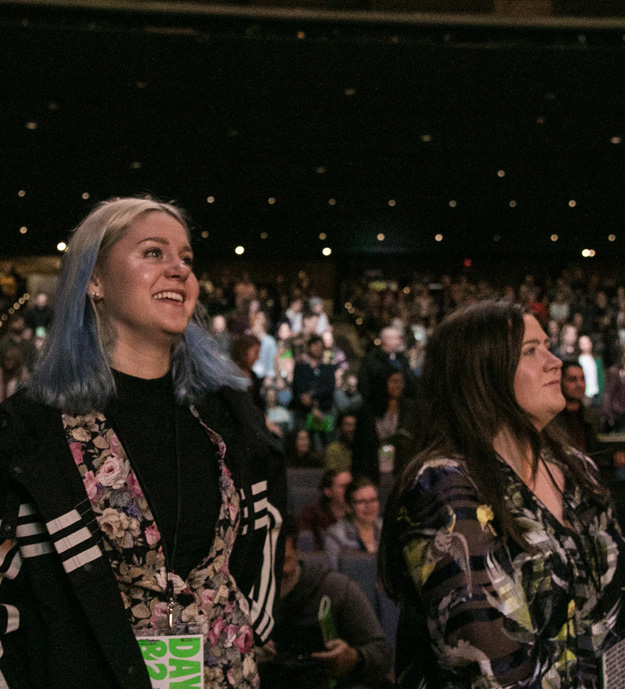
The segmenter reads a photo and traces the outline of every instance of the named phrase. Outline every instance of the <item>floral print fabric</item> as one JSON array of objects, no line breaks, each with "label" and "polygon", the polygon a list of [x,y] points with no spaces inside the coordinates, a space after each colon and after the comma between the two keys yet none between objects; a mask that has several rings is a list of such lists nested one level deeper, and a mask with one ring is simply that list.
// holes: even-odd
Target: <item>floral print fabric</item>
[{"label": "floral print fabric", "polygon": [[249,621],[249,603],[230,574],[228,565],[239,521],[239,496],[224,460],[226,448],[219,435],[205,427],[215,448],[221,472],[220,484],[222,503],[212,548],[205,560],[192,570],[186,580],[170,572],[176,598],[171,629],[168,620],[169,610],[165,591],[168,577],[160,534],[146,498],[121,444],[101,412],[83,416],[63,416],[66,437],[103,536],[103,543],[119,585],[123,601],[136,636],[161,635],[202,634],[205,640],[205,662],[204,679],[206,689],[257,688],[259,681],[253,651],[253,634]]},{"label": "floral print fabric", "polygon": [[397,658],[399,685],[405,689],[460,688],[501,689],[505,687],[555,689],[593,689],[599,686],[597,657],[622,635],[622,599],[624,542],[611,514],[567,481],[564,497],[565,513],[571,529],[560,524],[507,465],[502,463],[508,508],[522,526],[526,538],[537,550],[531,554],[503,538],[490,506],[481,500],[462,459],[431,459],[422,466],[411,489],[405,493],[399,514],[400,544],[410,580],[402,596]]}]

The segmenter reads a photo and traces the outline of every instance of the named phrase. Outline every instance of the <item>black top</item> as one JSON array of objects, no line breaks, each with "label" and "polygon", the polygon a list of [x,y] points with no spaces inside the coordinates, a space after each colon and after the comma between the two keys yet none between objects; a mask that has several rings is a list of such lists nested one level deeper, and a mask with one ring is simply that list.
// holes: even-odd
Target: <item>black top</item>
[{"label": "black top", "polygon": [[[113,371],[118,395],[106,407],[105,412],[127,453],[131,465],[136,474],[152,510],[164,544],[167,566],[184,579],[208,554],[213,540],[221,502],[219,487],[219,468],[215,453],[216,449],[201,426],[188,407],[174,403],[173,384],[171,373],[161,378],[148,380]],[[180,518],[176,535],[176,524],[180,500]],[[177,534],[175,550],[173,539]]]}]

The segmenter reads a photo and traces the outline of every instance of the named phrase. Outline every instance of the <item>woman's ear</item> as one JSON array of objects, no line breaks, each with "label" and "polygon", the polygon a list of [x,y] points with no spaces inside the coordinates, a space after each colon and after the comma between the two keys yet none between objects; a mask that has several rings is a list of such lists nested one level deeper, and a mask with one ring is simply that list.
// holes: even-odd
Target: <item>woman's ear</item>
[{"label": "woman's ear", "polygon": [[93,301],[97,301],[103,298],[102,287],[100,282],[96,273],[94,272],[89,282],[88,289],[88,295]]}]

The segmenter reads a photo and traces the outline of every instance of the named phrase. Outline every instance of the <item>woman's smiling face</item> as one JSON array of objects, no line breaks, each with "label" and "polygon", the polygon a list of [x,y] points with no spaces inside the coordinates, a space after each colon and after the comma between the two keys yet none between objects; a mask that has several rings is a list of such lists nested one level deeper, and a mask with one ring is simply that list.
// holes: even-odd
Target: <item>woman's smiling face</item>
[{"label": "woman's smiling face", "polygon": [[185,330],[194,310],[199,292],[198,282],[192,270],[193,255],[186,229],[174,218],[167,213],[155,211],[143,214],[130,227],[123,237],[111,249],[103,264],[96,268],[89,289],[99,294],[98,305],[115,332],[116,338],[138,347],[143,342],[163,341],[173,343]]}]

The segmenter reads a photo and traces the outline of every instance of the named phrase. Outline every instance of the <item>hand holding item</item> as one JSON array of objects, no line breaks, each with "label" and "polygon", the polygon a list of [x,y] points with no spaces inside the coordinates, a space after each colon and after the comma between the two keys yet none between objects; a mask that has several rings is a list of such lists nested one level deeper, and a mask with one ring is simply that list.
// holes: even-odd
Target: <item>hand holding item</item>
[{"label": "hand holding item", "polygon": [[331,639],[326,644],[326,651],[311,653],[311,657],[318,660],[331,677],[340,677],[349,673],[356,667],[359,659],[358,651],[342,639]]}]

